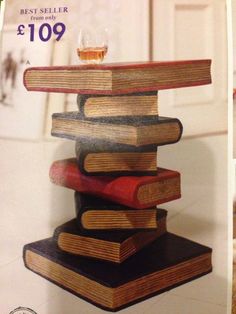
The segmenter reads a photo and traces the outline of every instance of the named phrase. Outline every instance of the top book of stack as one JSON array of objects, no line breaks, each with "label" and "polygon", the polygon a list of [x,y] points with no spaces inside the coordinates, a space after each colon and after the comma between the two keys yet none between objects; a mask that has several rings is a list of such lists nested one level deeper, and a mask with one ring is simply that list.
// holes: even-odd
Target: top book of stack
[{"label": "top book of stack", "polygon": [[25,70],[24,77],[24,84],[27,90],[33,91],[57,92],[62,93],[93,94],[100,94],[109,95],[124,94],[140,92],[155,91],[163,89],[170,89],[184,87],[204,85],[211,83],[211,74],[210,72],[211,60],[205,59],[203,60],[173,61],[126,63],[119,63],[96,65],[61,66],[43,67],[32,67]]}]

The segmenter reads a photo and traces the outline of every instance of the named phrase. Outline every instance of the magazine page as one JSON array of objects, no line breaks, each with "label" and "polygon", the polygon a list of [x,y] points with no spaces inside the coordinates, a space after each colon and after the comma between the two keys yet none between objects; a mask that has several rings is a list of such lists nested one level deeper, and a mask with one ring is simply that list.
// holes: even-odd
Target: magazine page
[{"label": "magazine page", "polygon": [[0,313],[72,314],[105,313],[109,311],[122,313],[151,314],[157,313],[170,314],[223,314],[230,310],[229,298],[230,256],[229,248],[228,197],[228,73],[227,12],[226,0],[167,0],[113,0],[47,0],[2,0],[1,4],[0,91],[1,208],[0,225],[0,279]]}]

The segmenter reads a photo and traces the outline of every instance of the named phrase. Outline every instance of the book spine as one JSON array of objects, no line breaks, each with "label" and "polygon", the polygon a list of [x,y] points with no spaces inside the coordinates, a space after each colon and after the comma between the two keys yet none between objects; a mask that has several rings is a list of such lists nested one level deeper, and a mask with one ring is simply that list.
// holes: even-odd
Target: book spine
[{"label": "book spine", "polygon": [[77,165],[74,159],[68,159],[66,160],[54,161],[50,169],[49,176],[52,183],[79,191],[80,192],[88,193],[93,191],[95,195],[100,194],[106,185],[106,180],[102,180],[102,177],[98,178],[101,180],[97,180],[94,178],[85,176],[80,173],[77,167]]},{"label": "book spine", "polygon": [[84,95],[78,94],[77,97],[77,104],[78,110],[83,118],[86,118],[85,113],[84,107],[87,100],[90,96],[91,95]]},{"label": "book spine", "polygon": [[[57,185],[65,187],[84,193],[90,194],[104,198],[122,204],[135,208],[139,208],[139,203],[137,199],[137,184],[130,184],[129,177],[124,177],[117,178],[117,184],[112,183],[113,177],[104,176],[94,177],[90,176],[86,176],[80,173],[75,160],[73,158],[73,161],[69,159],[70,160],[55,161],[51,166],[49,174],[51,182]],[[121,182],[119,182],[121,178]],[[126,193],[125,194],[121,190]],[[124,188],[123,183],[125,186]]]},{"label": "book spine", "polygon": [[85,229],[82,223],[82,216],[84,212],[84,208],[85,209],[82,203],[82,200],[79,192],[75,192],[74,194],[74,198],[75,210],[77,224],[79,228],[79,229],[84,230],[86,230],[86,227]]}]

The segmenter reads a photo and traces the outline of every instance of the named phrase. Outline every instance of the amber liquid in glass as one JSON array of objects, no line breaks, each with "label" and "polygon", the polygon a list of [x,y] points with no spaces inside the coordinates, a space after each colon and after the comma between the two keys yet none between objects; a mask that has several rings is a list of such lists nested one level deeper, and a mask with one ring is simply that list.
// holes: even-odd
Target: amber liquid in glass
[{"label": "amber liquid in glass", "polygon": [[107,52],[107,46],[103,46],[105,47],[89,47],[82,49],[77,48],[77,53],[81,61],[87,63],[98,63],[102,62]]}]

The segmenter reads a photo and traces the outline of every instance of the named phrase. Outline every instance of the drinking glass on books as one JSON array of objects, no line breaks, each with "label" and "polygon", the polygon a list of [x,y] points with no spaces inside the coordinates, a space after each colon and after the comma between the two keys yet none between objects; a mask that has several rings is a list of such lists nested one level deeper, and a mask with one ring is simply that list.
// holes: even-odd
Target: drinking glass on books
[{"label": "drinking glass on books", "polygon": [[102,62],[108,50],[108,34],[107,29],[90,29],[84,28],[79,31],[78,42],[77,54],[81,61],[81,62],[89,64],[98,64]]}]

